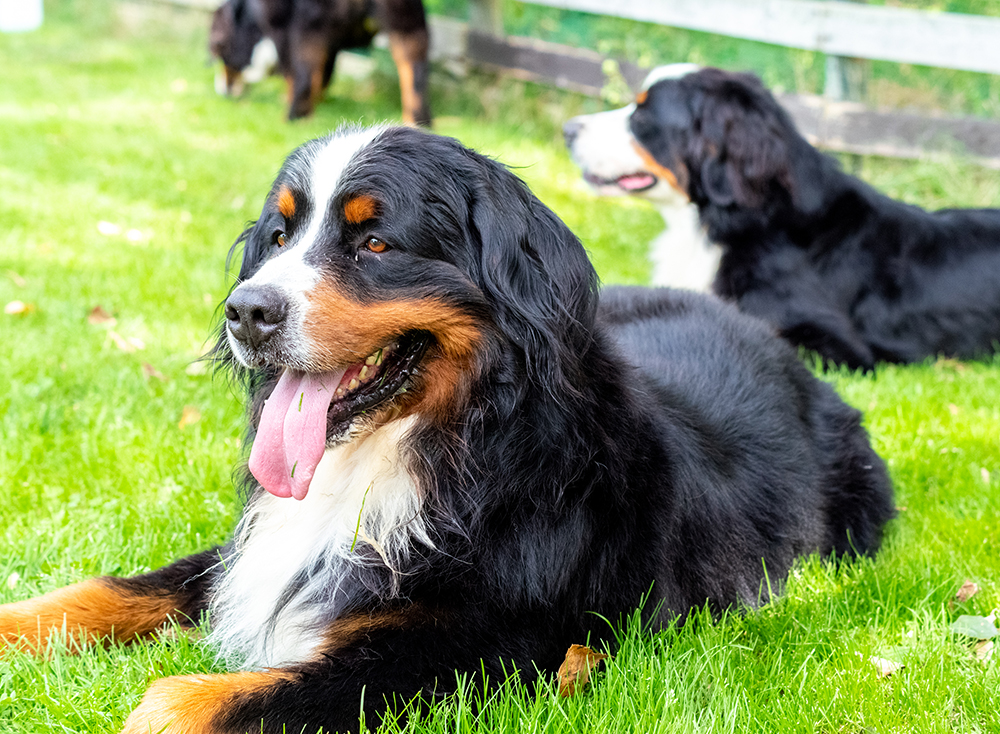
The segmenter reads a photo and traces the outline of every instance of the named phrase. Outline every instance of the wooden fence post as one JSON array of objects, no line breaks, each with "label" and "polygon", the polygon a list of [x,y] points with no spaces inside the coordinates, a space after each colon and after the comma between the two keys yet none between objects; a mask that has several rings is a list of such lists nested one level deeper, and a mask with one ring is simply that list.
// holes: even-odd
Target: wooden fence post
[{"label": "wooden fence post", "polygon": [[469,17],[468,21],[470,32],[501,38],[505,36],[503,24],[502,5],[502,0],[469,0]]},{"label": "wooden fence post", "polygon": [[[865,59],[836,56],[827,54],[826,58],[823,96],[833,101],[851,101],[864,102],[867,94],[867,84],[871,62]],[[853,2],[861,4],[865,4],[868,0],[826,0],[830,2]]]}]

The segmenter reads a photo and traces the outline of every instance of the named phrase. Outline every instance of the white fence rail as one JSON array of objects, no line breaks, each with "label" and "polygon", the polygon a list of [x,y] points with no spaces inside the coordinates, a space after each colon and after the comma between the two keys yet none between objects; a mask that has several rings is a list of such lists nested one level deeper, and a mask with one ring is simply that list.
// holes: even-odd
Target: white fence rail
[{"label": "white fence rail", "polygon": [[533,4],[619,17],[844,56],[900,62],[987,73],[1000,74],[1000,18],[820,0],[530,0]]}]

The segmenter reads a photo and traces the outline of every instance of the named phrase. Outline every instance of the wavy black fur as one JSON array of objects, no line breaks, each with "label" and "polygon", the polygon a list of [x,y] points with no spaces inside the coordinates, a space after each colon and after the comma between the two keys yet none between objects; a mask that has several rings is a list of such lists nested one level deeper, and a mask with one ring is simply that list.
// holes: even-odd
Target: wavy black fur
[{"label": "wavy black fur", "polygon": [[826,360],[869,369],[879,361],[912,362],[939,354],[971,359],[994,351],[1000,338],[1000,209],[949,209],[931,212],[888,198],[860,180],[841,171],[836,161],[813,148],[798,132],[788,114],[755,76],[709,68],[654,84],[631,118],[632,134],[660,163],[675,172],[699,211],[710,238],[725,250],[713,289],[721,296],[736,301],[741,309],[771,322],[792,342],[818,351]]}]

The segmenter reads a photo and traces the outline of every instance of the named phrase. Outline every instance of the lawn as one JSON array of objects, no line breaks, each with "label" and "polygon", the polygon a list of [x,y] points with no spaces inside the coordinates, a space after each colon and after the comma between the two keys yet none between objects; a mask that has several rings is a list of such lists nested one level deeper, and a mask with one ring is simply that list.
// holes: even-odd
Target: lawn
[{"label": "lawn", "polygon": [[[398,119],[400,102],[388,55],[374,52],[375,73],[362,80],[339,80],[312,120],[285,124],[281,83],[269,79],[238,103],[215,96],[205,56],[206,17],[147,5],[78,0],[47,5],[46,27],[35,33],[0,37],[0,304],[23,303],[22,313],[0,315],[0,518],[0,603],[22,599],[99,574],[134,575],[227,538],[239,511],[230,476],[240,457],[241,408],[236,390],[197,360],[211,339],[232,276],[225,271],[226,252],[247,221],[253,219],[280,163],[291,148],[346,121]],[[820,373],[864,413],[874,444],[891,466],[900,511],[877,558],[834,566],[810,557],[797,566],[781,599],[753,613],[706,619],[653,636],[630,624],[621,631],[623,646],[584,695],[561,700],[548,684],[529,691],[508,684],[475,715],[477,692],[457,696],[409,727],[418,732],[906,732],[1000,732],[1000,654],[982,662],[973,656],[971,641],[949,630],[959,615],[986,615],[1000,606],[1000,359],[978,363],[944,361],[909,367],[883,367],[876,374]],[[478,74],[459,80],[439,71],[432,78],[436,130],[508,162],[582,238],[605,282],[645,282],[645,247],[662,226],[658,214],[640,202],[599,199],[586,192],[561,146],[559,127],[569,115],[598,108],[595,101]],[[56,650],[42,659],[11,653],[0,659],[0,731],[6,733],[115,732],[151,680],[166,675],[216,669],[210,651],[186,634],[145,646],[92,648],[77,656]],[[911,163],[864,159],[861,175],[893,195],[927,206],[1000,206],[1000,175],[957,161]],[[965,579],[977,582],[980,592],[964,603],[950,603]],[[873,656],[906,666],[881,678]]]}]

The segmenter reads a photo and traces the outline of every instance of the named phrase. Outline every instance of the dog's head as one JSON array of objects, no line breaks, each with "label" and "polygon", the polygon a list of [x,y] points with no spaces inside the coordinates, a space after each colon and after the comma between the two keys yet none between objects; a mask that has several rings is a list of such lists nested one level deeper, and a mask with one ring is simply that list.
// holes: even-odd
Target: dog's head
[{"label": "dog's head", "polygon": [[797,132],[789,116],[755,75],[706,68],[670,78],[659,78],[640,94],[629,118],[630,131],[638,153],[652,171],[674,179],[691,200],[700,206],[755,210],[791,202],[802,208],[813,206],[817,194],[811,168],[818,158]]},{"label": "dog's head", "polygon": [[395,419],[414,414],[429,423],[445,423],[463,412],[479,380],[502,386],[508,396],[565,397],[572,392],[589,344],[596,305],[596,276],[576,236],[507,169],[449,139],[407,128],[347,129],[301,146],[285,161],[257,222],[244,233],[239,284],[227,298],[221,351],[258,376],[259,399],[270,395],[251,420],[258,424],[249,468],[265,488],[280,496],[304,497],[313,471],[327,445],[355,440]]},{"label": "dog's head", "polygon": [[[605,195],[633,194],[660,204],[677,205],[687,200],[687,192],[680,187],[675,177],[661,166],[651,166],[647,156],[643,156],[637,147],[630,129],[630,119],[637,106],[633,104],[616,110],[574,117],[563,126],[564,139],[574,161],[581,169],[584,179],[598,192]],[[643,90],[663,79],[676,78],[698,70],[699,66],[684,63],[660,67],[649,74],[643,85]]]},{"label": "dog's head", "polygon": [[246,84],[258,82],[273,70],[278,61],[277,49],[272,41],[264,36],[251,11],[248,0],[228,0],[213,13],[209,39],[209,50],[212,57],[221,60],[222,66],[216,74],[215,83],[216,93],[239,98],[245,90]]}]

